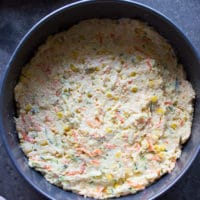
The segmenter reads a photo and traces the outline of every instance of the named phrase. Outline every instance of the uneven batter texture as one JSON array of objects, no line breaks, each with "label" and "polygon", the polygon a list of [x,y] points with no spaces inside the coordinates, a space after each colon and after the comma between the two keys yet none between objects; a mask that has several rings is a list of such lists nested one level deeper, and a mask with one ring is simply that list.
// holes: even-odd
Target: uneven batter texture
[{"label": "uneven batter texture", "polygon": [[153,182],[167,172],[171,172],[181,153],[181,145],[190,137],[193,108],[192,101],[195,95],[191,85],[186,79],[182,66],[178,63],[171,46],[159,34],[142,22],[130,19],[111,20],[107,19],[94,19],[81,22],[68,30],[49,37],[45,44],[40,47],[30,62],[24,67],[18,84],[15,89],[15,96],[19,112],[16,123],[22,149],[29,159],[29,165],[42,173],[48,181],[67,190],[71,190],[79,194],[100,199],[119,196],[137,192]]}]

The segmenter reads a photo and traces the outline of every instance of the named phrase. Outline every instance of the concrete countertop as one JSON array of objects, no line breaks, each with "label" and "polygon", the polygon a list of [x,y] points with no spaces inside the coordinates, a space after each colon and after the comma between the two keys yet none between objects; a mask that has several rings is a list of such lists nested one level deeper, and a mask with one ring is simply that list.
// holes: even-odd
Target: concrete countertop
[{"label": "concrete countertop", "polygon": [[[5,0],[0,0],[0,74],[2,74],[10,57],[18,43],[27,31],[40,19],[50,12],[72,1],[66,1],[62,0],[58,1],[52,0],[35,1],[27,0],[20,0],[16,1],[12,0],[7,1]],[[182,30],[190,40],[198,51],[200,52],[200,1],[198,0],[144,0],[137,0],[138,2],[143,3],[159,11],[165,15],[181,28]],[[4,197],[8,200],[44,200],[45,198],[31,187],[18,173],[11,162],[0,139],[0,196]],[[200,164],[200,153],[190,168],[182,178],[169,190],[162,196],[157,199],[160,200],[170,200],[174,199],[179,200],[200,200],[200,192],[199,188],[200,182],[200,172],[199,168]]]}]

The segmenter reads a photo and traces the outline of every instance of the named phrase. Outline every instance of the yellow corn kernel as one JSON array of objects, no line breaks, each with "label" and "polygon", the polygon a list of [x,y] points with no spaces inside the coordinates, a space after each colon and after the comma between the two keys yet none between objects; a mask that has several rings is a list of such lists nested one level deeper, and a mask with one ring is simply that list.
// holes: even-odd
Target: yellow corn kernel
[{"label": "yellow corn kernel", "polygon": [[143,107],[142,107],[141,111],[143,112],[147,110],[147,106]]},{"label": "yellow corn kernel", "polygon": [[171,128],[175,130],[177,128],[177,124],[174,123],[170,125]]},{"label": "yellow corn kernel", "polygon": [[67,125],[64,127],[64,131],[66,131],[66,132],[71,130],[71,126]]},{"label": "yellow corn kernel", "polygon": [[108,106],[107,111],[110,111],[111,109],[111,107],[109,107]]},{"label": "yellow corn kernel", "polygon": [[117,101],[118,99],[119,101],[119,97],[117,96],[113,96],[113,99]]},{"label": "yellow corn kernel", "polygon": [[107,134],[108,133],[112,133],[112,129],[108,127],[106,129]]},{"label": "yellow corn kernel", "polygon": [[119,183],[115,183],[114,186],[114,188],[117,188],[121,185]]},{"label": "yellow corn kernel", "polygon": [[149,82],[149,87],[153,88],[155,85],[154,81],[152,80],[150,81]]},{"label": "yellow corn kernel", "polygon": [[178,101],[174,101],[173,104],[175,106],[179,105],[178,104]]},{"label": "yellow corn kernel", "polygon": [[63,114],[62,112],[57,112],[57,114],[56,114],[59,119],[62,119],[64,115]]},{"label": "yellow corn kernel", "polygon": [[39,143],[41,146],[46,146],[48,144],[47,140],[43,139],[45,140],[40,140]]},{"label": "yellow corn kernel", "polygon": [[55,155],[57,158],[61,158],[62,156],[62,154],[58,152],[57,151]]},{"label": "yellow corn kernel", "polygon": [[161,152],[166,150],[166,149],[165,145],[154,145],[154,150],[157,152]]},{"label": "yellow corn kernel", "polygon": [[124,112],[124,116],[127,118],[130,117],[131,114],[128,112]]},{"label": "yellow corn kernel", "polygon": [[132,77],[136,76],[136,72],[132,71],[130,74],[131,78]]},{"label": "yellow corn kernel", "polygon": [[78,145],[77,143],[73,145],[75,148],[79,147],[79,143]]},{"label": "yellow corn kernel", "polygon": [[97,65],[97,67],[95,67],[95,71],[100,71],[100,69]]},{"label": "yellow corn kernel", "polygon": [[25,108],[25,111],[28,112],[30,111],[32,107],[31,104],[27,104]]},{"label": "yellow corn kernel", "polygon": [[117,152],[115,155],[116,158],[120,158],[121,156],[121,152]]},{"label": "yellow corn kernel", "polygon": [[156,111],[158,114],[162,115],[166,112],[161,108],[158,108]]},{"label": "yellow corn kernel", "polygon": [[157,155],[161,158],[164,158],[165,154],[164,152],[161,152]]},{"label": "yellow corn kernel", "polygon": [[65,88],[64,87],[63,92],[69,92],[70,90],[70,88]]},{"label": "yellow corn kernel", "polygon": [[55,134],[58,134],[58,130],[54,127],[52,129],[51,127],[51,131]]},{"label": "yellow corn kernel", "polygon": [[121,129],[126,130],[127,130],[131,128],[130,124],[129,126],[124,127]]},{"label": "yellow corn kernel", "polygon": [[95,179],[101,179],[102,177],[100,174],[99,176],[95,176]]},{"label": "yellow corn kernel", "polygon": [[71,158],[71,155],[67,154],[63,157],[67,158]]},{"label": "yellow corn kernel", "polygon": [[116,69],[117,72],[120,73],[122,69],[118,68],[120,69]]},{"label": "yellow corn kernel", "polygon": [[130,90],[134,93],[135,93],[139,90],[138,89],[136,86],[134,87]]},{"label": "yellow corn kernel", "polygon": [[143,173],[141,171],[137,170],[135,170],[134,173],[135,176],[139,176]]},{"label": "yellow corn kernel", "polygon": [[158,101],[158,97],[156,96],[152,96],[150,100],[151,100],[152,103],[156,103]]},{"label": "yellow corn kernel", "polygon": [[110,181],[113,179],[113,175],[111,174],[106,174],[106,178]]},{"label": "yellow corn kernel", "polygon": [[26,143],[24,144],[23,144],[22,148],[25,154],[26,153],[27,154],[33,151],[32,146],[33,145],[27,145],[27,143]]},{"label": "yellow corn kernel", "polygon": [[92,94],[91,93],[87,93],[87,97],[90,98],[92,97]]},{"label": "yellow corn kernel", "polygon": [[74,72],[79,72],[79,70],[74,64],[70,64],[70,69]]},{"label": "yellow corn kernel", "polygon": [[125,171],[125,175],[127,179],[129,177],[132,176],[133,172],[130,168],[129,168],[128,167]]},{"label": "yellow corn kernel", "polygon": [[75,112],[77,113],[81,113],[81,110],[80,109],[76,109]]},{"label": "yellow corn kernel", "polygon": [[114,96],[110,93],[109,92],[106,94],[107,98],[109,98],[115,100],[119,100],[119,97],[118,96]]},{"label": "yellow corn kernel", "polygon": [[81,103],[82,101],[82,99],[80,98],[78,98],[78,103]]},{"label": "yellow corn kernel", "polygon": [[110,93],[108,93],[105,95],[109,98],[112,98],[114,96]]},{"label": "yellow corn kernel", "polygon": [[67,135],[72,136],[73,134],[73,130],[72,132],[71,130],[67,132]]}]

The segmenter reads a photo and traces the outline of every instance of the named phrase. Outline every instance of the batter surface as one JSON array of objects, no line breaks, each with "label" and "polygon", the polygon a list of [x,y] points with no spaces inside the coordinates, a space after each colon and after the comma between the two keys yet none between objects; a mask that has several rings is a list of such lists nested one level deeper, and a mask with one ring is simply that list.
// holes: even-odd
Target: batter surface
[{"label": "batter surface", "polygon": [[182,66],[178,63],[175,55],[168,42],[150,27],[140,21],[129,19],[112,20],[106,19],[93,19],[80,22],[68,30],[49,37],[44,45],[40,46],[34,57],[23,69],[18,83],[15,89],[15,97],[18,109],[18,115],[16,122],[21,147],[28,158],[29,165],[42,173],[49,182],[59,186],[66,190],[71,190],[79,194],[100,199],[114,197],[134,193],[143,189],[167,172],[171,172],[181,153],[181,145],[190,137],[193,108],[192,101],[195,95],[191,85],[186,79]]}]

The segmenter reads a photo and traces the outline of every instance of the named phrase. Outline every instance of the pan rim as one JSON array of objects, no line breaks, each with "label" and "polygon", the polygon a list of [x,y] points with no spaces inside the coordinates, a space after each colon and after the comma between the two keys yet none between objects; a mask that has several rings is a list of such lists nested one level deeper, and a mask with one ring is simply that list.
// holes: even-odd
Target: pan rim
[{"label": "pan rim", "polygon": [[[3,73],[2,74],[3,79],[2,77],[0,84],[0,110],[2,110],[3,104],[3,99],[2,97],[5,90],[5,83],[11,68],[12,62],[15,60],[23,45],[31,35],[33,31],[37,29],[45,23],[55,15],[56,15],[66,11],[65,10],[72,8],[76,6],[80,6],[84,4],[91,3],[98,3],[113,2],[113,0],[104,0],[100,1],[92,0],[79,0],[81,1],[74,2],[61,7],[55,10],[44,17],[37,22],[25,35],[21,40],[17,46],[8,63]],[[200,56],[197,51],[196,49],[178,26],[167,17],[158,11],[144,4],[129,0],[114,0],[117,2],[131,4],[133,4],[139,7],[141,7],[151,12],[152,12],[160,18],[161,18],[177,31],[180,34],[187,44],[191,49],[193,53],[200,63]],[[49,194],[45,192],[29,179],[22,171],[15,161],[15,159],[11,151],[5,135],[6,135],[2,121],[3,115],[2,117],[2,112],[0,112],[0,123],[1,135],[3,143],[12,162],[17,170],[21,175],[32,187],[38,191],[43,195],[50,199],[53,199]],[[185,173],[189,168],[198,154],[200,150],[200,144],[194,148],[193,151],[193,155],[186,165],[184,167],[172,182],[163,188],[160,192],[153,195],[151,199],[154,199],[158,197],[163,194],[175,184]]]}]

